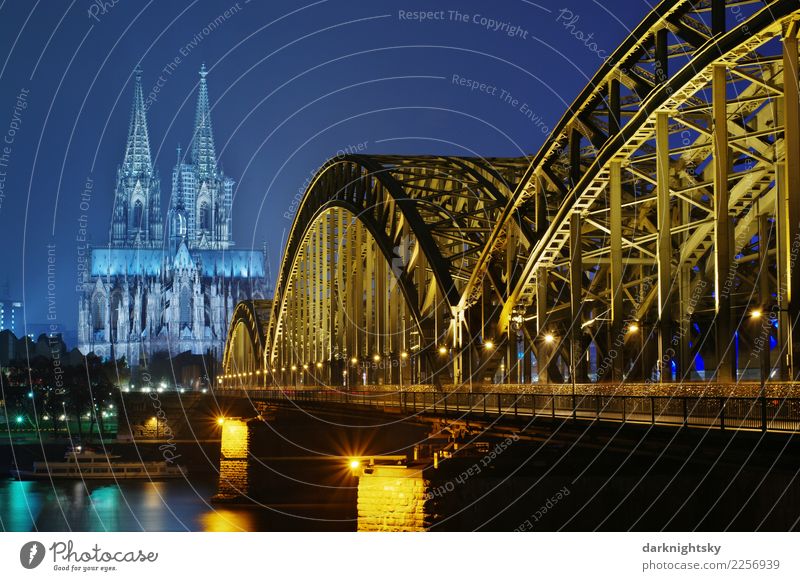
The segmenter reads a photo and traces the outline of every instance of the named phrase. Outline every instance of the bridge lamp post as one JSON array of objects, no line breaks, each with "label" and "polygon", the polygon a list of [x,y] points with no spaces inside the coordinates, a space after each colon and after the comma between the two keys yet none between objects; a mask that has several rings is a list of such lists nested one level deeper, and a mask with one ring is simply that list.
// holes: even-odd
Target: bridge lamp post
[{"label": "bridge lamp post", "polygon": [[297,372],[297,367],[296,365],[292,365],[290,369],[291,369],[291,383],[295,386],[293,387],[297,387],[297,377],[296,370]]},{"label": "bridge lamp post", "polygon": [[478,379],[481,384],[483,383],[483,375],[485,372],[485,366],[488,362],[495,347],[495,345],[493,341],[489,339],[485,339],[483,345],[483,349],[485,353],[483,363],[479,366],[481,375]]},{"label": "bridge lamp post", "polygon": [[399,379],[401,391],[403,386],[403,368],[404,362],[408,359],[409,355],[407,351],[403,351],[400,353],[399,370]]},{"label": "bridge lamp post", "polygon": [[[642,330],[642,324],[636,320],[632,320],[628,325],[626,331],[626,335],[635,335],[639,334],[639,340],[638,353],[636,357],[638,361],[642,362],[643,360],[642,352],[644,347],[644,333],[640,333]],[[629,372],[624,372],[623,377],[627,378]],[[624,364],[624,358],[623,360],[623,366]],[[633,368],[631,371],[635,371]]]},{"label": "bridge lamp post", "polygon": [[[381,361],[381,357],[379,353],[375,353],[372,358],[374,363],[375,372],[373,376],[375,383],[377,383],[377,379],[380,371],[378,367],[379,362]],[[384,379],[385,381],[385,376]]]},{"label": "bridge lamp post", "polygon": [[[350,360],[350,363],[353,369],[353,373],[355,373],[357,379],[358,367],[358,363],[359,361],[357,357],[353,356]],[[352,386],[354,381],[356,381],[357,380],[351,379],[348,375],[348,388],[349,390]]]},{"label": "bridge lamp post", "polygon": [[449,375],[449,360],[448,353],[449,355],[449,350],[446,345],[443,345],[438,348],[439,355],[446,358],[442,368],[445,372],[445,373]]}]

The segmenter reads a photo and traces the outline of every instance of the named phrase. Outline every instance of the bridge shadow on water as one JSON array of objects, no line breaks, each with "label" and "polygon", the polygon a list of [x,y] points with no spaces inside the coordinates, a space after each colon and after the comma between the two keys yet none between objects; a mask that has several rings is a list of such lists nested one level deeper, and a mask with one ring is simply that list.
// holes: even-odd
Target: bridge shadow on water
[{"label": "bridge shadow on water", "polygon": [[[334,413],[278,409],[266,423],[259,418],[245,422],[231,421],[223,438],[220,481],[214,501],[216,509],[251,520],[250,530],[265,526],[255,514],[270,513],[268,530],[454,531],[655,530],[791,530],[800,516],[800,500],[795,479],[799,452],[789,435],[675,429],[545,422],[486,430],[474,423],[468,430],[443,423],[399,421],[394,416],[341,416]],[[435,465],[431,454],[438,451]],[[350,466],[358,458],[359,467]]]}]

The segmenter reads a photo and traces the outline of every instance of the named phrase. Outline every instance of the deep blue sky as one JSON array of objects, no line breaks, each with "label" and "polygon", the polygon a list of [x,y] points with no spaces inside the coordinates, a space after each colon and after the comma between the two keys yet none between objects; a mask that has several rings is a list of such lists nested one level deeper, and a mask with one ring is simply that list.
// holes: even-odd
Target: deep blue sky
[{"label": "deep blue sky", "polygon": [[[106,243],[117,166],[122,160],[132,97],[132,69],[141,65],[146,96],[162,74],[166,80],[149,110],[149,126],[155,164],[160,172],[165,217],[177,143],[187,144],[191,136],[199,67],[206,62],[217,147],[223,169],[237,181],[233,233],[240,247],[269,245],[272,272],[277,273],[284,235],[292,223],[283,216],[301,185],[325,160],[345,148],[362,145],[362,152],[510,156],[534,152],[602,61],[651,8],[642,0],[552,2],[547,0],[408,2],[330,0],[313,3],[258,0],[185,2],[117,0],[100,1],[0,0],[0,155],[13,120],[19,127],[8,152],[0,206],[0,295],[7,279],[11,297],[25,299],[27,324],[44,323],[47,318],[47,244],[55,244],[57,322],[74,329],[77,317],[76,284],[80,197],[88,177],[94,184],[87,225],[94,243]],[[471,21],[476,13],[521,29],[515,37]],[[400,11],[444,10],[444,19],[420,22],[400,18]],[[453,74],[498,88],[494,95],[453,84]],[[599,55],[569,33],[578,30],[593,36]],[[537,127],[519,110],[524,102],[542,120]],[[15,117],[16,98],[24,89],[27,108]],[[499,98],[503,88],[520,101],[515,107]],[[564,8],[579,19],[566,29]],[[468,22],[451,19],[450,9],[468,15]],[[178,57],[180,62],[167,74],[162,70]],[[216,29],[204,29],[222,14]]]}]

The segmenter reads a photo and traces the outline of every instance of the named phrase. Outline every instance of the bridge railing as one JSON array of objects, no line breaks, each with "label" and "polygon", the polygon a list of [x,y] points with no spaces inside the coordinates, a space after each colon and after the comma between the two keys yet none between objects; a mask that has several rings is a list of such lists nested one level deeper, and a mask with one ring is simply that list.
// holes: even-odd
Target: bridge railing
[{"label": "bridge railing", "polygon": [[258,389],[315,392],[337,390],[350,393],[417,392],[428,392],[437,393],[448,392],[529,394],[548,395],[571,395],[574,389],[575,394],[583,396],[618,396],[715,397],[758,397],[762,395],[774,398],[800,398],[800,382],[780,381],[771,381],[763,384],[752,381],[727,382],[703,381],[663,382],[581,383],[573,385],[569,383],[476,384],[446,385],[438,388],[432,384],[399,385],[395,384],[367,385],[352,386],[347,388],[328,385],[266,386],[244,382],[225,385],[223,389]]},{"label": "bridge railing", "polygon": [[252,389],[248,390],[231,390],[232,394],[274,403],[290,403],[301,406],[334,404],[357,408],[379,408],[383,411],[415,415],[438,415],[467,418],[488,417],[505,419],[568,418],[579,420],[632,423],[712,429],[793,432],[800,430],[800,398],[738,397],[592,395],[485,392],[480,393],[417,391],[370,391],[348,392],[331,389],[291,390]]}]

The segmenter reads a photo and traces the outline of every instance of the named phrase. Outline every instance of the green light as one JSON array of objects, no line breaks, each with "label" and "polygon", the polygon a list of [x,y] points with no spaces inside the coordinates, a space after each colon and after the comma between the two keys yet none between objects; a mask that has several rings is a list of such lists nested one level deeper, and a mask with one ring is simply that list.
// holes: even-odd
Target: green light
[{"label": "green light", "polygon": [[22,416],[17,416],[16,418],[16,422],[18,423],[22,423],[24,421],[24,417]]}]

